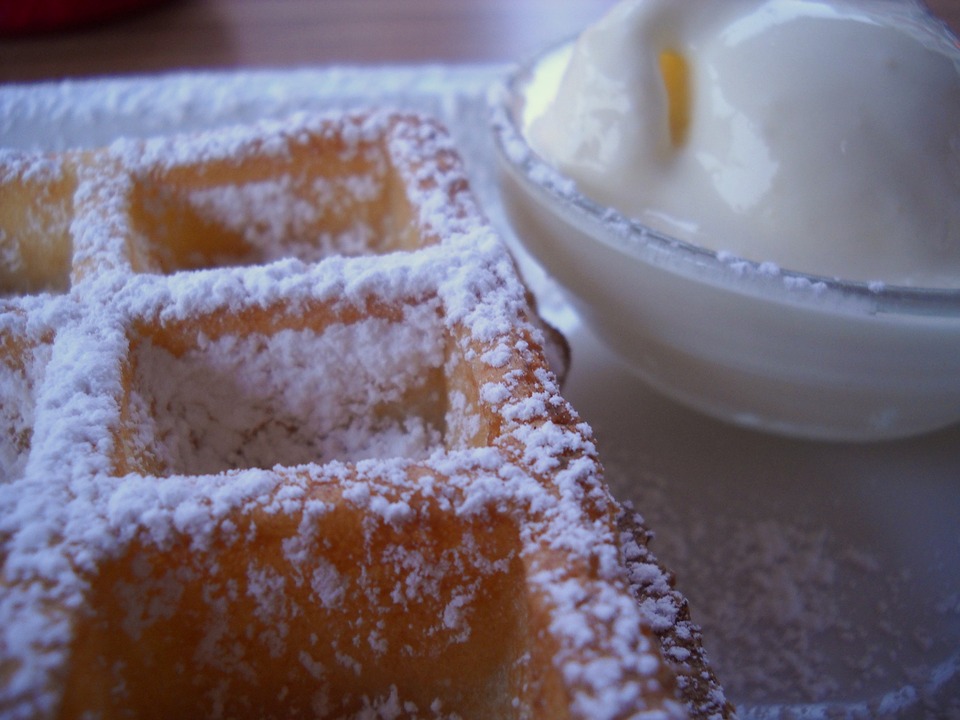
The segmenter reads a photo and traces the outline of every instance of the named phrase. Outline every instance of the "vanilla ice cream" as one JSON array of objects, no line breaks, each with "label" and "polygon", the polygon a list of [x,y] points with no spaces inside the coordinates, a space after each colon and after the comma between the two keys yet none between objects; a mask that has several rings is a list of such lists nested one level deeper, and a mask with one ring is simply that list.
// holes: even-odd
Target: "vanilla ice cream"
[{"label": "vanilla ice cream", "polygon": [[797,271],[861,281],[939,287],[960,287],[960,75],[956,52],[904,18],[898,1],[752,0],[626,0],[582,34],[574,45],[555,94],[530,120],[525,132],[536,151],[576,182],[584,194],[672,236],[719,251]]}]

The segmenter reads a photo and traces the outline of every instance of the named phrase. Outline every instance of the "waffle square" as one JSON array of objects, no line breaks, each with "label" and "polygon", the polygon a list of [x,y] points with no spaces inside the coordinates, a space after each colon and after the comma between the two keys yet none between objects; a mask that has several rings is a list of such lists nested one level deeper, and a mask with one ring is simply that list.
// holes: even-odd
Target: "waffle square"
[{"label": "waffle square", "polygon": [[196,135],[117,143],[103,150],[47,156],[0,154],[0,369],[4,399],[0,415],[0,712],[4,717],[271,718],[334,717],[681,718],[693,707],[681,697],[692,680],[676,675],[635,596],[638,551],[625,553],[617,521],[623,512],[605,488],[590,431],[561,395],[524,289],[505,246],[481,216],[449,137],[436,122],[416,115],[375,111],[294,118]]}]

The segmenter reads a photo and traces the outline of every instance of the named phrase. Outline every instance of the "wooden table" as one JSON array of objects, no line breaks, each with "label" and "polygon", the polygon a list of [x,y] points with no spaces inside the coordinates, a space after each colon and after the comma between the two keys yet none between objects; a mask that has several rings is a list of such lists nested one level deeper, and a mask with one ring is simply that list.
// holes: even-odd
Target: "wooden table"
[{"label": "wooden table", "polygon": [[[614,4],[615,0],[174,0],[149,10],[89,28],[38,36],[0,39],[0,82],[16,82],[73,77],[160,72],[202,68],[285,67],[325,64],[365,64],[433,62],[462,63],[518,60],[556,39],[570,35]],[[960,0],[929,0],[930,7],[960,33]]]}]

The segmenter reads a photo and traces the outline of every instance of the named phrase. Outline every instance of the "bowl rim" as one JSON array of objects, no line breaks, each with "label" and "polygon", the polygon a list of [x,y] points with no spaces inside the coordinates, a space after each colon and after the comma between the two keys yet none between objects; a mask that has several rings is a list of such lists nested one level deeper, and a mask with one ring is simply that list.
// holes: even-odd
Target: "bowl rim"
[{"label": "bowl rim", "polygon": [[960,288],[912,286],[876,281],[859,281],[783,268],[772,262],[751,260],[727,251],[718,251],[670,236],[616,210],[598,203],[580,192],[573,181],[535,151],[526,139],[519,119],[525,99],[524,91],[541,62],[569,47],[575,39],[568,37],[545,48],[510,68],[493,83],[487,98],[490,122],[495,148],[500,158],[533,191],[545,200],[545,206],[556,214],[567,215],[566,219],[594,224],[602,232],[590,232],[591,237],[635,260],[656,265],[660,268],[768,299],[777,299],[801,302],[809,297],[821,306],[826,298],[839,299],[852,310],[874,315],[891,314],[931,318],[960,318]]}]

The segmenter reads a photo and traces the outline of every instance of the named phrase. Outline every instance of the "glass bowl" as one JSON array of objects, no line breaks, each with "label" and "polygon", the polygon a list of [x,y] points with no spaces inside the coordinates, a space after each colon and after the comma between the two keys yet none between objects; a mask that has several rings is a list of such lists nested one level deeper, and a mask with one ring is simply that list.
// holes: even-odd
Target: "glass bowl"
[{"label": "glass bowl", "polygon": [[564,289],[581,318],[649,384],[682,403],[729,422],[796,437],[842,441],[867,441],[906,437],[960,422],[960,289],[915,288],[849,281],[783,270],[771,264],[753,262],[671,238],[590,200],[532,149],[524,137],[524,114],[552,93],[572,42],[548,49],[512,71],[491,91],[491,119],[500,191],[506,214],[523,246]]}]

